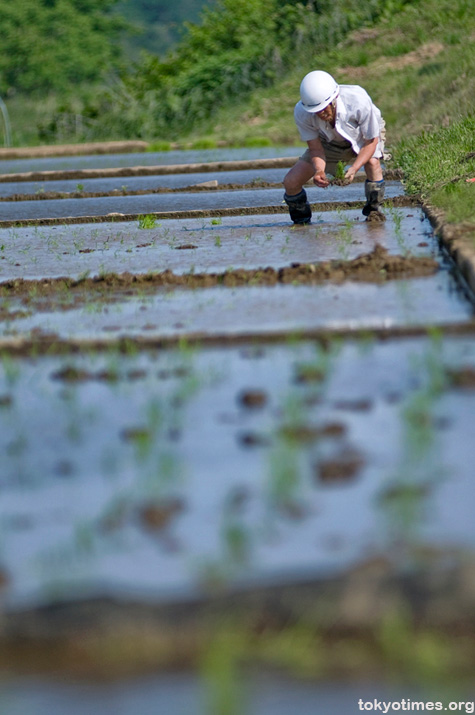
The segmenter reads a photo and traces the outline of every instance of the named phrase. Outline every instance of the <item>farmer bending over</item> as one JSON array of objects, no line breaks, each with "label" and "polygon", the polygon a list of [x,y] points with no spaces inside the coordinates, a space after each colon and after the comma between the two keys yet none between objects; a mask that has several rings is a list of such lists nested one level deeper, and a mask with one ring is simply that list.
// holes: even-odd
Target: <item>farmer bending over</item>
[{"label": "farmer bending over", "polygon": [[284,199],[288,206],[292,221],[296,224],[308,224],[311,219],[311,208],[303,185],[312,178],[316,186],[325,188],[330,184],[325,172],[335,175],[338,161],[350,166],[345,173],[345,183],[351,183],[357,171],[363,166],[366,174],[365,190],[366,202],[362,212],[368,219],[386,220],[379,210],[384,194],[384,183],[380,160],[384,154],[385,124],[380,111],[363,88],[356,85],[338,85],[331,75],[323,71],[312,71],[305,76],[300,85],[301,100],[295,105],[294,116],[302,140],[307,142],[308,148],[284,178],[285,191]]}]

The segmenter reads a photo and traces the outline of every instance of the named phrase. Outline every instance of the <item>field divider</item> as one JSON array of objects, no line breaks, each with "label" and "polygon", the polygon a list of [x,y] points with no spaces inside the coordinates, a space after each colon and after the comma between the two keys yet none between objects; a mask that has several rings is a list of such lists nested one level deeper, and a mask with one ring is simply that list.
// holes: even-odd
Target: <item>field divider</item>
[{"label": "field divider", "polygon": [[[138,189],[113,189],[106,191],[88,191],[83,189],[71,191],[44,191],[33,193],[17,193],[0,197],[0,202],[37,201],[59,200],[72,198],[76,199],[125,196],[134,196],[173,193],[200,193],[212,191],[219,191],[267,189],[276,189],[282,188],[282,182],[272,182],[256,179],[246,184],[226,183],[219,184],[217,180],[213,180],[177,187],[158,186],[154,188]],[[397,172],[391,171],[384,174],[386,180],[400,180]],[[365,174],[357,174],[353,183],[365,183]],[[306,186],[312,187],[314,182],[307,182]]]},{"label": "field divider", "polygon": [[444,212],[428,203],[423,202],[422,208],[440,241],[443,248],[454,262],[459,274],[470,294],[471,301],[475,303],[475,228],[473,224],[465,223],[452,224],[448,223]]},{"label": "field divider", "polygon": [[310,340],[325,344],[335,339],[366,340],[370,337],[380,341],[431,336],[436,332],[446,337],[457,336],[475,336],[475,320],[445,324],[433,323],[423,325],[359,328],[320,328],[297,330],[285,330],[269,331],[265,333],[212,334],[201,332],[160,336],[122,336],[102,338],[61,338],[54,334],[36,334],[34,338],[26,337],[0,338],[0,356],[7,355],[19,357],[35,355],[71,355],[85,353],[92,351],[107,351],[113,348],[124,354],[134,353],[138,350],[176,348],[184,344],[196,348],[235,346],[254,344],[259,345],[267,345],[298,340]]},{"label": "field divider", "polygon": [[120,141],[88,142],[77,144],[45,145],[33,147],[5,147],[0,148],[0,160],[44,158],[90,155],[99,155],[121,153],[136,153],[148,151],[149,143],[142,140],[118,140]]},{"label": "field divider", "polygon": [[147,176],[221,172],[228,171],[257,170],[287,168],[292,167],[299,157],[283,157],[254,160],[224,161],[168,165],[162,165],[108,168],[36,171],[11,174],[0,174],[0,183],[64,180],[82,180],[98,178],[132,177]]},{"label": "field divider", "polygon": [[[210,209],[197,209],[182,211],[158,212],[145,212],[157,220],[207,218],[233,216],[244,216],[266,214],[288,214],[288,207],[283,203],[282,205],[251,207],[241,207]],[[109,214],[94,216],[60,217],[29,219],[20,220],[16,219],[0,221],[0,228],[38,226],[69,225],[78,224],[124,222],[138,221],[144,212],[136,214],[125,214],[113,212]],[[315,211],[329,211],[358,209],[364,206],[364,201],[335,202],[311,203]],[[385,200],[384,207],[415,207],[420,205],[417,198],[402,195]]]}]

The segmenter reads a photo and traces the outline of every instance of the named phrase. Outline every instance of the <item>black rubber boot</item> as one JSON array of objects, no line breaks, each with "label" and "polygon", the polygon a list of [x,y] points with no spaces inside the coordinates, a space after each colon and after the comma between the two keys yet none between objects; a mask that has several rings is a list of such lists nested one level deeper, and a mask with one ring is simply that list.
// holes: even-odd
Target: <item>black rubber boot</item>
[{"label": "black rubber boot", "polygon": [[307,199],[307,195],[305,189],[303,189],[298,194],[291,196],[284,194],[284,199],[288,206],[291,219],[296,224],[302,225],[310,223],[312,214],[310,205]]},{"label": "black rubber boot", "polygon": [[379,181],[373,181],[365,180],[365,189],[366,203],[361,212],[370,220],[372,220],[372,214],[377,214],[380,220],[385,220],[384,214],[379,210],[384,197],[385,189],[385,184],[384,179]]}]

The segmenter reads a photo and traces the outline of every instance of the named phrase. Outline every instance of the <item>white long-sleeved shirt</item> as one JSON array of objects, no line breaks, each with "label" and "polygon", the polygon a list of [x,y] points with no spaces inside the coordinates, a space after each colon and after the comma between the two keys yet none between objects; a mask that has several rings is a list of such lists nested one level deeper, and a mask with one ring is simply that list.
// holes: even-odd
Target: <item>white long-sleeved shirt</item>
[{"label": "white long-sleeved shirt", "polygon": [[354,151],[358,154],[366,142],[379,136],[380,140],[373,156],[379,158],[383,156],[384,143],[380,136],[385,125],[380,110],[373,103],[367,92],[361,87],[357,85],[339,85],[339,94],[336,100],[336,108],[335,129],[328,123],[318,117],[316,113],[307,112],[303,107],[301,100],[295,105],[294,118],[302,140],[309,141],[318,138],[330,141],[346,140],[350,142]]}]

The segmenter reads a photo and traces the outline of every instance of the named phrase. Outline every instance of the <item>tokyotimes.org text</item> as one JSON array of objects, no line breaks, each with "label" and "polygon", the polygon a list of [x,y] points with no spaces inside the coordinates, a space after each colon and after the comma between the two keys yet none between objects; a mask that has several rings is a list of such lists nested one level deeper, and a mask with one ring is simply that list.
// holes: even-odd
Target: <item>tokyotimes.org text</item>
[{"label": "tokyotimes.org text", "polygon": [[364,700],[360,698],[358,701],[358,707],[360,711],[381,713],[404,712],[442,712],[475,713],[475,702],[471,701],[456,701],[445,703],[438,701],[427,701],[413,700],[404,698],[396,701],[386,701],[377,699],[371,700]]}]

